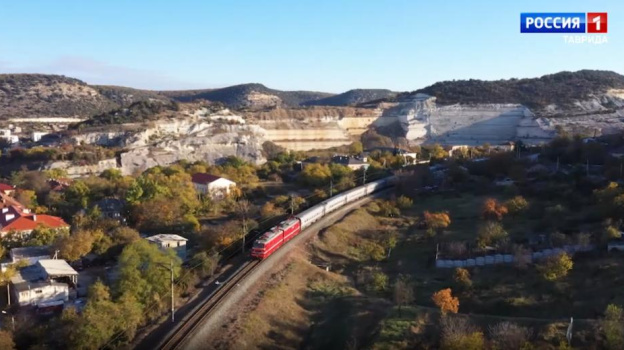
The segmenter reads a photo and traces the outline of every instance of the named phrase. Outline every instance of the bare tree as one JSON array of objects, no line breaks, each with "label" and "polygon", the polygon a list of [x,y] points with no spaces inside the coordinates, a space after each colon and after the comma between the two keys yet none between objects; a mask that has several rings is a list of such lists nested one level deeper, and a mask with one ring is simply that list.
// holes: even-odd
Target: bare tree
[{"label": "bare tree", "polygon": [[455,344],[462,343],[462,339],[469,335],[473,333],[478,332],[478,328],[472,324],[468,318],[459,316],[451,316],[447,317],[442,317],[441,322],[441,328],[442,342],[448,344]]},{"label": "bare tree", "polygon": [[412,285],[408,279],[404,276],[400,275],[395,283],[394,288],[394,300],[398,307],[399,317],[401,317],[402,306],[410,304],[414,301],[414,290]]},{"label": "bare tree", "polygon": [[533,334],[531,329],[517,325],[517,324],[505,321],[489,327],[489,333],[493,343],[495,344],[496,348],[513,350],[520,349],[529,342]]},{"label": "bare tree", "polygon": [[243,199],[236,202],[235,207],[235,212],[237,216],[241,219],[242,225],[242,252],[245,253],[245,240],[246,236],[250,229],[249,225],[249,219],[251,215],[255,212],[257,208],[246,199]]}]

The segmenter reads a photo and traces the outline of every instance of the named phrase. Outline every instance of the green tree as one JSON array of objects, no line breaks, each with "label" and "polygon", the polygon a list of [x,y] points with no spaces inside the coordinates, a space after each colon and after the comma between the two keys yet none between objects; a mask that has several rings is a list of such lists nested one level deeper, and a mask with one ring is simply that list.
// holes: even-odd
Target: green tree
[{"label": "green tree", "polygon": [[155,304],[155,307],[151,307],[145,311],[152,317],[157,317],[167,304],[167,296],[170,292],[170,272],[168,268],[173,261],[174,267],[174,276],[179,276],[181,262],[173,250],[162,251],[155,245],[149,243],[145,240],[140,240],[126,246],[123,251],[118,260],[119,264],[119,279],[116,284],[115,291],[115,295],[120,295],[127,294],[127,296],[135,298],[138,303],[144,308]]},{"label": "green tree", "polygon": [[317,187],[323,186],[329,184],[329,181],[332,175],[330,168],[327,165],[315,163],[313,164],[307,165],[299,175],[298,177],[299,181],[306,185]]},{"label": "green tree", "polygon": [[386,291],[387,289],[389,280],[387,275],[382,272],[378,271],[373,273],[372,278],[372,284],[371,286],[372,290],[378,293],[382,293]]},{"label": "green tree", "polygon": [[89,197],[91,193],[90,188],[86,185],[84,181],[77,180],[72,183],[65,191],[65,200],[75,208],[87,209],[89,202]]},{"label": "green tree", "polygon": [[358,155],[362,153],[363,151],[363,146],[362,142],[358,141],[354,141],[349,147],[349,153],[352,155]]},{"label": "green tree", "polygon": [[536,266],[538,270],[541,274],[543,278],[549,281],[553,281],[558,280],[566,276],[573,267],[573,262],[569,255],[565,253],[560,253],[560,254],[546,258],[544,261]]}]

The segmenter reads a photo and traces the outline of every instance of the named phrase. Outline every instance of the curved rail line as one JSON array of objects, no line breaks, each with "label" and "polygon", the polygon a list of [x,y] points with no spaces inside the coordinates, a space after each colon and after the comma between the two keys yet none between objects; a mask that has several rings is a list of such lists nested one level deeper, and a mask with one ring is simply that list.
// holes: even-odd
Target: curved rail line
[{"label": "curved rail line", "polygon": [[250,260],[245,263],[238,271],[222,284],[222,287],[216,291],[214,295],[194,313],[182,322],[182,323],[172,335],[159,349],[166,350],[182,349],[185,342],[189,335],[193,333],[199,326],[221,303],[237,287],[238,283],[248,275],[262,262],[258,260]]}]

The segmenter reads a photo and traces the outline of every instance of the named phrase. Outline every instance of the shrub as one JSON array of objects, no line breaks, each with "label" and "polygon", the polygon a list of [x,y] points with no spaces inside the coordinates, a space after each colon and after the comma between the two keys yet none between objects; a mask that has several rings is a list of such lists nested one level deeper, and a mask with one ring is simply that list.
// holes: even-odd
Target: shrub
[{"label": "shrub", "polygon": [[571,258],[565,253],[560,253],[560,254],[546,258],[543,262],[537,265],[537,269],[541,274],[543,278],[549,281],[553,281],[558,280],[566,276],[573,266],[573,262]]}]

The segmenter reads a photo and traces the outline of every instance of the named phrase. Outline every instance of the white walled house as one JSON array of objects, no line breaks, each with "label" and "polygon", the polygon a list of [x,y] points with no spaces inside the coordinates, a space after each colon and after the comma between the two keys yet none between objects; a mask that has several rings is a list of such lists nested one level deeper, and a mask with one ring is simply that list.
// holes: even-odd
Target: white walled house
[{"label": "white walled house", "polygon": [[209,174],[203,173],[192,174],[192,181],[195,188],[197,192],[203,195],[207,195],[215,199],[223,198],[229,195],[232,189],[236,187],[236,183],[227,179],[217,176]]},{"label": "white walled house", "polygon": [[66,302],[69,298],[69,287],[67,283],[47,282],[35,282],[33,283],[20,283],[13,286],[13,291],[15,302],[22,306],[32,305],[33,306],[38,306],[41,304],[57,301],[61,301]]},{"label": "white walled house", "polygon": [[146,238],[149,242],[157,245],[161,250],[165,250],[170,249],[174,250],[176,253],[183,261],[186,260],[187,255],[186,248],[187,239],[181,236],[174,234],[160,234],[152,236]]}]

